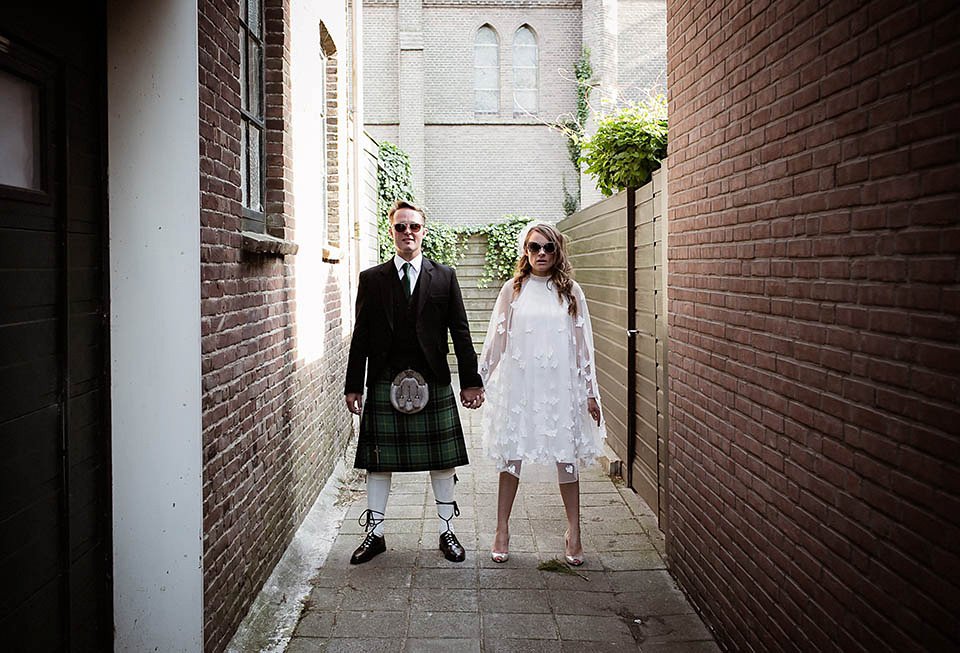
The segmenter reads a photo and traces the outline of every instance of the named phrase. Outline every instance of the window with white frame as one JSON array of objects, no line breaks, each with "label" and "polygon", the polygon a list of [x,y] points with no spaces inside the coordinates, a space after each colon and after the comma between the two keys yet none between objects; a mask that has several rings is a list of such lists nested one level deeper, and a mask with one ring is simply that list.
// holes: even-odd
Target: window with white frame
[{"label": "window with white frame", "polygon": [[515,32],[513,43],[513,74],[514,114],[536,114],[538,110],[538,63],[537,42],[532,29],[524,24]]},{"label": "window with white frame", "polygon": [[496,32],[488,25],[484,25],[477,30],[474,51],[474,75],[475,103],[474,108],[476,113],[495,114],[499,112],[499,42]]}]

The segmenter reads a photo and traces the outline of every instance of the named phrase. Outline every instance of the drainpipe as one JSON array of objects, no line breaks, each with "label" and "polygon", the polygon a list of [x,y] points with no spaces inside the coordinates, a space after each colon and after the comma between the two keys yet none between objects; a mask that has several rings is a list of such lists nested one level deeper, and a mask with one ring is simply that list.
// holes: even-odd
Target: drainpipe
[{"label": "drainpipe", "polygon": [[[354,144],[351,160],[351,201],[353,217],[352,242],[352,259],[359,273],[360,261],[361,205],[362,171],[361,165],[363,152],[362,71],[362,0],[351,0],[351,105],[349,110],[352,126],[352,135]],[[356,274],[348,274],[352,299]]]}]

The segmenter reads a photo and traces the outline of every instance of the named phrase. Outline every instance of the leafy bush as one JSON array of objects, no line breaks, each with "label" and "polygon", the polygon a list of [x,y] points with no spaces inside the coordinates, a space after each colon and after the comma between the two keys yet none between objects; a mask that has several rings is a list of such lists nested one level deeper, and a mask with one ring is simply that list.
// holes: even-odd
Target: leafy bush
[{"label": "leafy bush", "polygon": [[660,168],[660,161],[667,155],[667,101],[662,95],[658,95],[645,104],[622,109],[609,115],[596,118],[598,127],[594,137],[582,143],[581,161],[586,164],[586,171],[596,179],[598,188],[607,196],[629,187],[638,187],[648,182],[654,170]]},{"label": "leafy bush", "polygon": [[422,248],[424,256],[439,263],[455,267],[465,253],[467,240],[470,234],[469,230],[462,227],[457,227],[433,221],[427,224],[427,232],[424,238]]},{"label": "leafy bush", "polygon": [[[492,280],[505,280],[511,276],[516,262],[516,239],[520,231],[531,219],[526,217],[507,215],[504,221],[477,227],[453,226],[429,220],[422,247],[424,256],[439,263],[455,266],[465,253],[467,240],[471,234],[482,233],[487,236],[484,271],[478,284],[483,287]],[[411,181],[411,172],[408,154],[395,145],[384,141],[379,149],[380,168],[378,172],[378,248],[381,261],[386,261],[395,254],[395,244],[389,233],[388,212],[398,198],[415,202]]]},{"label": "leafy bush", "polygon": [[485,235],[487,240],[483,273],[478,281],[478,287],[484,288],[492,281],[504,281],[512,277],[518,257],[517,252],[517,238],[524,227],[532,220],[528,216],[506,215],[504,221],[490,224],[474,229],[474,233],[481,233]]},{"label": "leafy bush", "polygon": [[388,213],[394,202],[401,199],[410,201],[414,201],[414,197],[411,179],[411,170],[408,156],[400,147],[388,142],[384,142],[379,146],[378,155],[380,166],[378,170],[378,197],[377,204],[378,248],[381,261],[385,261],[391,257],[395,251],[394,243],[389,233]]}]

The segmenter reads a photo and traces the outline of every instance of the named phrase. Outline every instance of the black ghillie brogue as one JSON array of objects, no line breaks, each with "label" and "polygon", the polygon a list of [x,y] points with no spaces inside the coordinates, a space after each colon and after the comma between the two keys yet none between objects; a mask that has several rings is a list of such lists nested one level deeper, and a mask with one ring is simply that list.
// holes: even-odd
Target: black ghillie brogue
[{"label": "black ghillie brogue", "polygon": [[[350,564],[361,564],[370,560],[386,550],[385,539],[382,535],[376,535],[374,531],[377,526],[383,521],[383,513],[369,509],[363,512],[358,521],[368,533],[361,544],[354,552],[351,557]],[[379,519],[374,516],[379,515]]]},{"label": "black ghillie brogue", "polygon": [[447,525],[447,530],[439,535],[439,548],[443,553],[446,559],[452,562],[461,562],[465,560],[465,551],[453,532],[450,526],[450,522],[454,516],[459,516],[460,512],[456,501],[447,502],[436,500],[437,505],[453,505],[453,514],[450,518],[446,518],[439,514],[438,509],[438,515]]},{"label": "black ghillie brogue", "polygon": [[351,557],[350,563],[355,565],[365,563],[386,550],[385,539],[383,536],[378,536],[371,532],[365,538],[361,544],[354,552]]},{"label": "black ghillie brogue", "polygon": [[463,562],[465,559],[465,551],[453,532],[451,531],[446,531],[439,536],[439,548],[443,553],[445,558],[452,562]]}]

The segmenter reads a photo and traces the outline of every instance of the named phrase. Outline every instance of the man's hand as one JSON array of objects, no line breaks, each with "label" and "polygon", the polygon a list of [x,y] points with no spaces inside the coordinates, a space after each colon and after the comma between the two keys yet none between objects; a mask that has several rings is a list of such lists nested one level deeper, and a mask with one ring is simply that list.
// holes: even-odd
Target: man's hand
[{"label": "man's hand", "polygon": [[363,393],[352,392],[352,393],[345,393],[345,400],[348,410],[352,413],[357,415],[361,414],[363,399]]},{"label": "man's hand", "polygon": [[461,401],[463,406],[470,409],[474,409],[478,408],[483,404],[484,398],[484,391],[482,387],[474,387],[472,388],[465,388],[461,390],[460,395]]},{"label": "man's hand", "polygon": [[590,397],[587,401],[587,410],[590,415],[599,427],[601,418],[601,411],[598,403],[595,398]]}]

